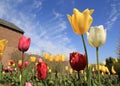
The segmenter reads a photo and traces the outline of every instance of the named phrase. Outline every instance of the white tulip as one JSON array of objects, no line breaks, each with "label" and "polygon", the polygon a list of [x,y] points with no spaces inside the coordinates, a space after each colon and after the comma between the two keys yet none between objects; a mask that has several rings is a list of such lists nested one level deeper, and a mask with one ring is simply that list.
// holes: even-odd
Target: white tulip
[{"label": "white tulip", "polygon": [[104,25],[101,25],[93,27],[90,28],[90,32],[87,32],[87,38],[88,42],[92,47],[96,47],[97,48],[101,46],[105,43],[106,39],[106,31],[103,26]]}]

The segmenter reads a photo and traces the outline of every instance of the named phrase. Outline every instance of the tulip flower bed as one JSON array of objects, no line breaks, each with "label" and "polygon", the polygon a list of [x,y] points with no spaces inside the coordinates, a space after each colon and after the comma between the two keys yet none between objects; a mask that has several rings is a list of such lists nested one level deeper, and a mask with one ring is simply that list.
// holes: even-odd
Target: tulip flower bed
[{"label": "tulip flower bed", "polygon": [[[49,68],[49,70],[46,78],[45,76],[46,76],[45,74],[42,78],[41,75],[38,79],[37,72],[37,71],[30,70],[34,68],[35,70],[37,67],[37,66],[32,64],[31,62],[26,68],[25,66],[24,74],[25,86],[87,86],[86,73],[85,69],[84,71],[80,71],[80,79],[78,79],[77,72],[72,70],[70,67],[67,69],[64,68],[64,73],[58,72],[56,77],[56,75],[54,71],[53,73]],[[8,69],[4,69],[2,72],[2,76],[0,82],[0,86],[20,86],[20,77],[21,73],[20,72],[20,68],[17,66],[12,67],[17,69],[13,70],[10,70],[10,65]],[[120,80],[117,75],[110,74],[106,72],[106,73],[104,72],[102,73],[103,70],[101,70],[101,78],[102,86],[119,86],[120,82]],[[97,71],[98,70],[90,70],[91,74],[91,86],[98,86]],[[29,84],[31,85],[26,85]],[[43,78],[45,77],[45,79]]]},{"label": "tulip flower bed", "polygon": [[[74,8],[72,16],[68,15],[67,16],[70,23],[75,33],[81,36],[83,44],[85,54],[82,54],[78,52],[71,52],[69,56],[69,61],[66,61],[66,57],[64,54],[52,55],[46,52],[42,58],[37,58],[33,56],[30,57],[30,61],[25,60],[25,52],[29,49],[30,45],[31,39],[24,36],[22,36],[19,40],[18,45],[18,49],[22,54],[21,60],[17,61],[17,64],[14,60],[10,60],[9,65],[5,67],[4,65],[4,68],[1,62],[0,65],[0,86],[120,86],[120,61],[119,59],[111,60],[106,60],[106,64],[100,64],[99,59],[99,50],[101,46],[103,46],[106,40],[107,33],[103,25],[101,25],[90,27],[91,26],[93,19],[91,15],[95,11],[87,9],[82,12],[81,13],[78,9]],[[85,42],[84,35],[86,33],[89,45],[96,49],[96,53],[97,63],[98,64],[90,65],[88,59],[89,57],[87,53],[87,47]],[[0,60],[7,44],[7,40],[0,40]],[[88,31],[89,29],[90,28],[90,31]]]}]

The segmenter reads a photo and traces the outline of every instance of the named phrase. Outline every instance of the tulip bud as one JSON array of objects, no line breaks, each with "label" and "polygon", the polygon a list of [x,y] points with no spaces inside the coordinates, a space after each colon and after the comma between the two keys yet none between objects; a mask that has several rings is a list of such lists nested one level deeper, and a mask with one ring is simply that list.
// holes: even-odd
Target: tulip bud
[{"label": "tulip bud", "polygon": [[90,28],[90,32],[87,32],[87,39],[89,44],[93,47],[100,47],[101,46],[105,43],[106,39],[106,31],[103,26],[104,25],[99,25],[101,26],[92,27]]},{"label": "tulip bud", "polygon": [[25,61],[24,64],[25,68],[26,67],[29,65],[28,61]]},{"label": "tulip bud", "polygon": [[30,59],[31,62],[35,62],[36,58],[35,56],[31,56]]},{"label": "tulip bud", "polygon": [[40,62],[42,63],[38,63],[37,66],[38,78],[38,79],[42,80],[46,79],[48,72],[48,68],[46,63],[44,62]]},{"label": "tulip bud", "polygon": [[30,38],[25,38],[27,37],[23,36],[19,39],[18,48],[19,50],[23,52],[27,51],[28,50],[30,45],[30,40],[31,42]]},{"label": "tulip bud", "polygon": [[12,65],[14,64],[14,61],[12,60],[9,61],[11,66]]},{"label": "tulip bud", "polygon": [[86,55],[83,55],[77,52],[72,52],[74,53],[70,53],[70,60],[69,61],[72,68],[77,71],[84,70],[84,69],[86,65]]},{"label": "tulip bud", "polygon": [[90,10],[86,9],[82,12],[81,13],[78,9],[74,8],[73,11],[73,15],[72,16],[68,15],[67,16],[70,23],[73,29],[76,34],[82,34],[86,33],[91,25],[93,20],[91,14],[92,14],[94,10]]}]

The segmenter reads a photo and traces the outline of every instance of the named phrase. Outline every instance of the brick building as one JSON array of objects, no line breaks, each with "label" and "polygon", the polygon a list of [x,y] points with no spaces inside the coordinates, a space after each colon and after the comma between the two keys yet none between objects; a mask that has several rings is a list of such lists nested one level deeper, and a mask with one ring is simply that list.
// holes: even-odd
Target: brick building
[{"label": "brick building", "polygon": [[2,57],[2,63],[5,65],[7,65],[7,63],[11,56],[11,52],[12,53],[16,50],[18,50],[18,41],[20,37],[24,34],[24,31],[18,27],[14,24],[9,22],[2,19],[0,19],[0,40],[3,39],[7,39],[8,41],[8,43],[5,51]]}]

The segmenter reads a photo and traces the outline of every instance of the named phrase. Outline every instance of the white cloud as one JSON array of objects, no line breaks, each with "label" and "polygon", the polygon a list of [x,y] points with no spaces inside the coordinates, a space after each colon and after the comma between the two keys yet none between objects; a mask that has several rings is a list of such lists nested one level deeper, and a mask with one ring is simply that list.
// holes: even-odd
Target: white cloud
[{"label": "white cloud", "polygon": [[[0,15],[1,18],[6,19],[12,22],[25,31],[25,36],[30,37],[32,42],[31,45],[31,46],[28,52],[33,53],[41,54],[44,50],[45,51],[49,52],[53,54],[64,53],[68,55],[68,53],[69,53],[76,50],[74,47],[75,46],[70,45],[71,40],[70,39],[67,35],[66,32],[67,27],[66,22],[63,18],[63,15],[59,13],[54,10],[53,11],[53,15],[55,15],[48,20],[49,21],[42,22],[34,19],[34,17],[31,18],[31,15],[35,15],[34,12],[30,15],[27,14],[29,13],[25,13],[16,8],[12,7],[12,5],[8,2],[4,2],[3,0],[2,6],[0,6],[0,13],[5,15]],[[34,2],[36,7],[40,7],[42,5],[41,2],[37,4],[37,2]],[[21,2],[21,3],[25,4],[22,2]],[[8,4],[7,6],[5,5]],[[31,9],[32,10],[35,8]],[[19,5],[18,3],[17,5]],[[10,12],[12,13],[9,13]]]},{"label": "white cloud", "polygon": [[108,3],[110,3],[110,6],[112,8],[108,8],[111,9],[111,12],[110,12],[106,23],[107,27],[106,26],[107,30],[111,30],[112,27],[117,20],[120,15],[120,9],[119,11],[120,7],[120,4],[119,6],[120,3],[118,3],[116,2],[119,0],[112,0],[114,1],[110,1],[113,2],[111,4],[110,2],[109,0]]},{"label": "white cloud", "polygon": [[42,7],[42,0],[35,0],[32,6],[34,7],[32,8],[37,8],[41,9]]}]

